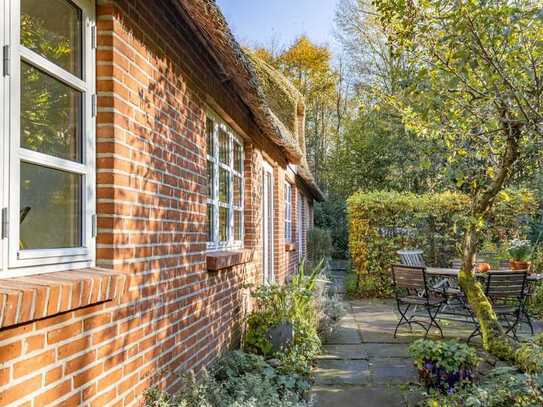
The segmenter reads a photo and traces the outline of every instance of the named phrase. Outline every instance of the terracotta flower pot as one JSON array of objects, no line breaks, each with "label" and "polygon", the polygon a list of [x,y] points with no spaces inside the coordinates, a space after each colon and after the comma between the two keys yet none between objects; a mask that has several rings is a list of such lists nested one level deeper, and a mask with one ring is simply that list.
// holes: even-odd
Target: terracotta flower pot
[{"label": "terracotta flower pot", "polygon": [[523,261],[511,260],[510,262],[510,266],[512,270],[518,271],[523,270],[529,270],[530,266],[531,266],[531,262],[527,261]]},{"label": "terracotta flower pot", "polygon": [[489,263],[480,263],[478,266],[478,271],[481,273],[485,273],[489,271],[490,271],[491,267]]}]

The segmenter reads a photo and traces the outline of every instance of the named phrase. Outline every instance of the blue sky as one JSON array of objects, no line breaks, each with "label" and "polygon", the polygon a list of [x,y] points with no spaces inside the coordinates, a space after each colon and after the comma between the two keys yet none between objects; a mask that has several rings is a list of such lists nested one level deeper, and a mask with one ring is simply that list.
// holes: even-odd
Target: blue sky
[{"label": "blue sky", "polygon": [[226,17],[226,18],[238,41],[245,45],[253,46],[258,45],[270,45],[273,39],[280,46],[290,45],[296,37],[305,33],[311,40],[320,44],[327,43],[333,47],[333,22],[337,0],[216,0]]}]

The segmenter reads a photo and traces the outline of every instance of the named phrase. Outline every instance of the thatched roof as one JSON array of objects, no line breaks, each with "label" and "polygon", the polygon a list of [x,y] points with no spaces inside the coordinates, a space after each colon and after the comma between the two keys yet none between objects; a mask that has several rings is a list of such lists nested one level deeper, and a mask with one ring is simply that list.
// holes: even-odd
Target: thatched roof
[{"label": "thatched roof", "polygon": [[289,133],[288,137],[294,140],[298,145],[302,151],[303,155],[297,166],[297,172],[313,195],[316,200],[320,201],[324,201],[324,195],[316,183],[312,175],[307,162],[305,151],[305,136],[303,130],[305,115],[305,101],[303,96],[284,75],[264,61],[249,51],[246,51],[253,65],[268,104],[278,119],[281,120]]},{"label": "thatched roof", "polygon": [[254,70],[253,65],[234,37],[223,15],[214,0],[173,0],[178,2],[191,20],[198,35],[208,48],[243,101],[252,113],[256,123],[267,138],[284,151],[289,161],[296,164],[300,162],[303,154],[298,144],[285,129],[282,120],[278,119],[268,104],[262,87]]},{"label": "thatched roof", "polygon": [[305,138],[302,130],[305,111],[304,97],[283,75],[268,64],[250,53],[243,50],[234,37],[222,13],[214,0],[175,0],[180,5],[191,20],[198,35],[208,48],[217,61],[228,80],[232,83],[237,92],[252,113],[256,123],[267,138],[284,151],[289,162],[298,165],[298,174],[318,201],[324,200],[324,196],[318,187],[309,169],[305,154]]}]

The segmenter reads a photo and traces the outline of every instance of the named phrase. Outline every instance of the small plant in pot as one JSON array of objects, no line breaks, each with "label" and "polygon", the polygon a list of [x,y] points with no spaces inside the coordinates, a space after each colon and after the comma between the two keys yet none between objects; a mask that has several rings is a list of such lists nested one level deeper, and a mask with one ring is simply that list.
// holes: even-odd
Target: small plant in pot
[{"label": "small plant in pot", "polygon": [[529,260],[530,260],[532,253],[532,248],[531,244],[529,240],[525,240],[513,239],[508,251],[510,258],[510,265],[512,270],[528,270],[531,264]]},{"label": "small plant in pot", "polygon": [[437,390],[447,394],[454,392],[457,387],[464,385],[473,381],[474,372],[479,363],[479,359],[474,349],[467,345],[454,340],[446,341],[436,341],[421,339],[411,344],[409,348],[409,352],[414,361],[415,366],[419,369],[419,381],[425,386],[427,390]]}]

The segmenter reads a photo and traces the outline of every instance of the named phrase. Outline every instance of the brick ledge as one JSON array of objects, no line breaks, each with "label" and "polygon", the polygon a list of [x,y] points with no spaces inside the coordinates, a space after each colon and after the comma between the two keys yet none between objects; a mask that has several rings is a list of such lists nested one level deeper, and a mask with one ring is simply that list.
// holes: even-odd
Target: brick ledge
[{"label": "brick ledge", "polygon": [[127,291],[126,274],[104,269],[90,268],[80,270],[56,272],[20,277],[0,279],[0,329],[6,327],[39,319],[94,304],[115,299]]},{"label": "brick ledge", "polygon": [[251,252],[248,250],[241,250],[237,251],[227,251],[215,252],[207,253],[206,259],[207,267],[208,271],[217,271],[228,268],[238,265],[247,263],[251,261]]}]

